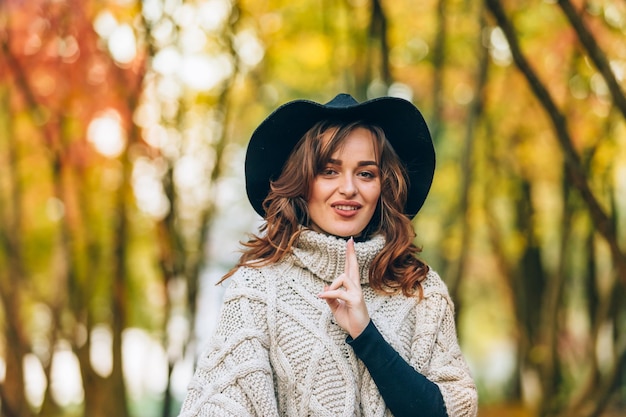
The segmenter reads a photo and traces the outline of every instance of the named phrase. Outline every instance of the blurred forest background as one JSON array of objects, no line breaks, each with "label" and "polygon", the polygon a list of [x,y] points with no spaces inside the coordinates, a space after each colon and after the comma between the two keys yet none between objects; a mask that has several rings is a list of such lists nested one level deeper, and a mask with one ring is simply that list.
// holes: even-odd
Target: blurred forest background
[{"label": "blurred forest background", "polygon": [[445,278],[457,306],[459,338],[480,390],[481,416],[624,416],[626,410],[626,3],[622,0],[335,0],[0,0],[0,408],[2,416],[170,417],[177,414],[199,350],[214,326],[223,288],[213,285],[238,257],[238,241],[260,224],[243,191],[243,153],[252,130],[276,106],[297,97],[326,102],[339,92],[349,92],[361,100],[387,94],[410,99],[422,110],[430,126],[438,154],[438,166],[431,195],[415,222],[424,259]]}]

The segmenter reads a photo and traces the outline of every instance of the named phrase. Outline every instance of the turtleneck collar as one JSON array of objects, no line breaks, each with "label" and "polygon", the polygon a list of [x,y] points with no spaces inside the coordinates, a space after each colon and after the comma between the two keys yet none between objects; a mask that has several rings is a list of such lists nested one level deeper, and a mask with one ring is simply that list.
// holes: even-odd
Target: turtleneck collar
[{"label": "turtleneck collar", "polygon": [[[299,237],[297,243],[293,249],[293,253],[290,257],[296,265],[307,269],[320,278],[330,283],[344,271],[345,253],[347,240],[310,230],[304,230]],[[369,270],[371,263],[375,257],[385,245],[385,238],[381,235],[376,235],[366,241],[360,242],[355,242],[355,249],[360,271],[361,284],[367,284],[369,280]]]}]

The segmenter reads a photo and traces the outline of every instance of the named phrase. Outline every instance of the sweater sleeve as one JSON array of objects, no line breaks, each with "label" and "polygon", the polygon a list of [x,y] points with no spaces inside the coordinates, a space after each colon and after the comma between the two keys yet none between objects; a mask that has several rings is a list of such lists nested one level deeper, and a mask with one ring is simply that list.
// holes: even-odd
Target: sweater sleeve
[{"label": "sweater sleeve", "polygon": [[418,304],[418,317],[422,317],[425,323],[437,323],[432,327],[428,325],[422,326],[417,326],[412,349],[412,362],[415,358],[416,369],[420,369],[427,378],[438,385],[444,400],[448,414],[457,417],[473,417],[477,416],[478,400],[477,391],[468,366],[461,351],[458,341],[454,315],[454,309],[452,301],[446,292],[432,294],[428,296]]},{"label": "sweater sleeve", "polygon": [[439,387],[417,371],[399,355],[397,351],[384,339],[371,320],[365,330],[355,339],[348,336],[347,342],[353,349],[356,355],[363,361],[376,385],[387,406],[396,417],[413,416],[448,417],[445,406]]},{"label": "sweater sleeve", "polygon": [[[234,417],[257,416],[278,416],[276,398],[268,351],[268,339],[264,311],[265,305],[263,292],[246,285],[246,279],[238,270],[225,294],[223,306],[214,336],[209,347],[200,357],[181,409],[179,417],[204,417],[215,416]],[[243,275],[255,273],[249,270]]]}]

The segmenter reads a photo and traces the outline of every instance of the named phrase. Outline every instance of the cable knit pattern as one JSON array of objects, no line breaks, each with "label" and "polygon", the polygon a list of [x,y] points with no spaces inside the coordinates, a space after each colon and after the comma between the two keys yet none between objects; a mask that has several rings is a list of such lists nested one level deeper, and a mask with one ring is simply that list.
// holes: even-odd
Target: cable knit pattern
[{"label": "cable knit pattern", "polygon": [[[218,327],[209,347],[200,358],[181,411],[180,417],[201,416],[257,416],[261,417],[282,416],[391,416],[366,368],[345,342],[347,334],[336,324],[326,302],[316,297],[322,288],[343,272],[346,241],[311,231],[304,231],[293,253],[281,263],[259,269],[243,267],[236,272],[226,293]],[[445,285],[435,272],[431,271],[423,283],[424,297],[421,301],[414,297],[379,295],[369,287],[367,277],[370,264],[385,244],[384,238],[379,236],[367,241],[354,244],[360,267],[363,292],[371,318],[383,336],[413,367],[439,386],[450,417],[475,416],[477,412],[477,396],[475,387],[457,341],[452,303]]]}]

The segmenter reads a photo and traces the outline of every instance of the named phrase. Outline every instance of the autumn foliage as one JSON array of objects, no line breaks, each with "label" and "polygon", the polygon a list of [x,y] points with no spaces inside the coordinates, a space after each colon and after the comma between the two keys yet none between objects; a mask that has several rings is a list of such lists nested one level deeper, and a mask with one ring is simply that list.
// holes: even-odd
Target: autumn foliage
[{"label": "autumn foliage", "polygon": [[[438,151],[437,171],[430,198],[414,222],[425,260],[443,276],[456,303],[461,343],[478,382],[483,415],[587,417],[623,413],[626,408],[626,176],[626,4],[622,1],[505,1],[399,0],[327,1],[4,0],[0,2],[0,363],[0,415],[5,416],[175,416],[202,338],[207,337],[219,306],[219,287],[212,286],[237,258],[226,251],[259,221],[243,197],[241,153],[252,130],[278,104],[299,97],[325,102],[342,90],[362,99],[390,93],[410,99],[425,113]],[[150,389],[137,385],[135,374],[154,383]],[[131,348],[141,342],[142,352],[133,356]],[[148,366],[132,368],[143,358]]]}]

